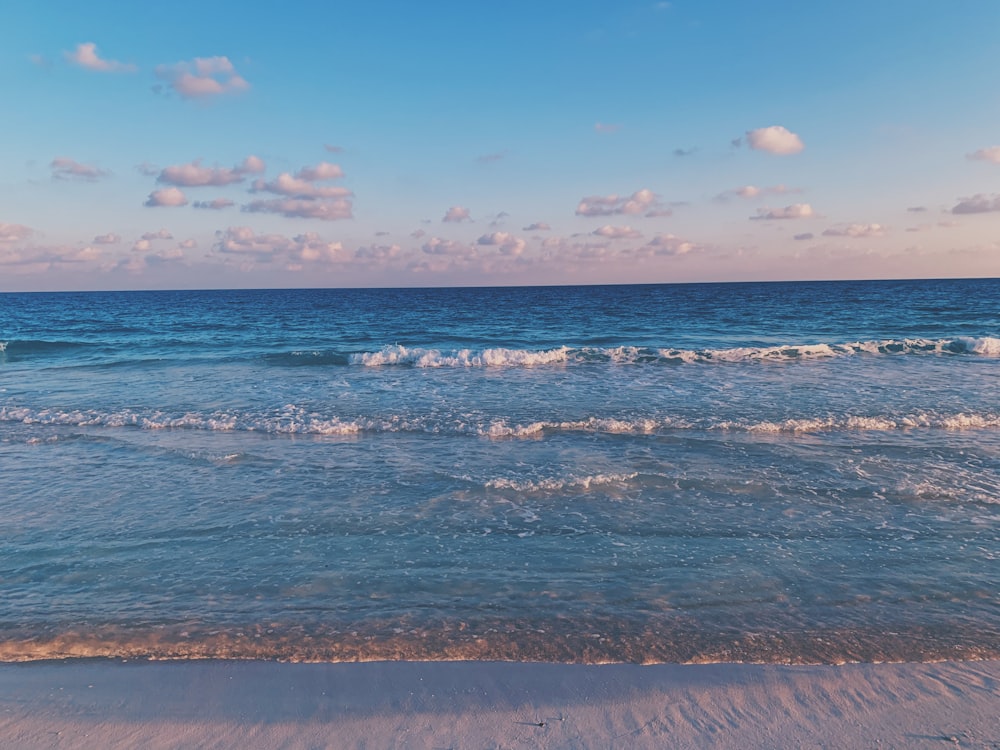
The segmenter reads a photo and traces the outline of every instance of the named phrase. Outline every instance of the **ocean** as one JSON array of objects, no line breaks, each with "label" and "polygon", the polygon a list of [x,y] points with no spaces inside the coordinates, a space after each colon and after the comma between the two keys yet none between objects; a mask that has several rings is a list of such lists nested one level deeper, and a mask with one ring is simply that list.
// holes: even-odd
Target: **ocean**
[{"label": "ocean", "polygon": [[252,658],[302,661],[397,659],[584,662],[744,662],[793,663],[1000,658],[1000,280],[901,281],[379,290],[285,290],[0,294],[0,661],[74,657],[167,658]]}]

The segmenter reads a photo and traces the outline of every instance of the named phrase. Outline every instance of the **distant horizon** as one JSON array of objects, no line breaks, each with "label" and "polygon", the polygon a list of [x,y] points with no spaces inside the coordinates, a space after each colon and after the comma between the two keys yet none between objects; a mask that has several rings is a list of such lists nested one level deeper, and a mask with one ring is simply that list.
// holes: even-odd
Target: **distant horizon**
[{"label": "distant horizon", "polygon": [[132,289],[45,289],[22,291],[0,290],[0,295],[37,294],[85,294],[162,292],[166,293],[187,292],[241,292],[264,291],[378,291],[512,289],[551,288],[621,287],[634,286],[701,286],[726,285],[812,284],[889,283],[952,281],[1000,281],[1000,276],[957,276],[951,277],[842,278],[830,279],[770,279],[748,280],[695,281],[587,283],[491,284],[468,285],[384,286],[290,286],[265,287],[259,286],[237,287],[138,288]]},{"label": "distant horizon", "polygon": [[252,14],[236,3],[124,5],[106,0],[43,9],[24,0],[12,0],[6,16],[18,33],[0,52],[8,100],[0,161],[0,288],[9,291],[258,288],[384,288],[772,281],[1000,276],[1000,98],[986,95],[1000,60],[1000,6],[992,0],[920,8],[902,0],[817,6],[781,0],[763,7],[736,1],[632,0],[614,5],[586,0],[571,7],[509,2],[502,11],[446,1],[427,6],[384,0],[348,7],[312,4],[254,7]]}]

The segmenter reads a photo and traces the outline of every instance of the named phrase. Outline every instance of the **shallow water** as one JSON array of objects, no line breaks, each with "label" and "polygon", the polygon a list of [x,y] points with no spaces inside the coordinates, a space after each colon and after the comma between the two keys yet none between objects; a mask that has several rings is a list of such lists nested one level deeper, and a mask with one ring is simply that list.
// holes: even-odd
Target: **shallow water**
[{"label": "shallow water", "polygon": [[800,662],[1000,656],[1000,281],[985,280],[431,290],[324,290],[0,295],[0,505],[5,523],[0,543],[0,658],[17,660],[69,655],[220,656],[321,660],[382,658]]}]

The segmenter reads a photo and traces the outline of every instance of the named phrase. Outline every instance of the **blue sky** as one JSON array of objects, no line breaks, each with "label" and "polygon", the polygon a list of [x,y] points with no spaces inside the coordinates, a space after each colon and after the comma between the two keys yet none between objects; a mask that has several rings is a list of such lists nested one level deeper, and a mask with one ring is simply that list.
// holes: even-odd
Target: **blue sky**
[{"label": "blue sky", "polygon": [[0,151],[0,290],[300,286],[398,286],[966,276],[1000,276],[1000,44],[1000,4],[994,1],[816,3],[739,1],[430,3],[9,2],[2,13],[8,39],[0,52],[0,87],[6,99]]}]

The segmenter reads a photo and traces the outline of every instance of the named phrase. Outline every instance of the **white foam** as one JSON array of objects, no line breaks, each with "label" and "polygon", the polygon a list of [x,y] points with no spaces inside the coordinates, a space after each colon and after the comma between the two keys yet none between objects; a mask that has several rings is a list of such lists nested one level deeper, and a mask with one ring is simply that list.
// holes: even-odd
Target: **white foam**
[{"label": "white foam", "polygon": [[589,489],[594,486],[625,483],[636,477],[636,472],[624,474],[601,474],[589,476],[560,478],[548,478],[537,480],[499,478],[486,481],[485,486],[490,489],[507,489],[522,492],[545,491],[557,491],[569,488]]},{"label": "white foam", "polygon": [[396,345],[385,347],[377,352],[354,354],[349,358],[351,363],[370,367],[403,364],[426,368],[439,367],[492,367],[541,365],[565,362],[570,349],[565,346],[549,350],[535,351],[500,348],[489,348],[481,350],[462,349],[445,352],[435,349],[411,348]]}]

